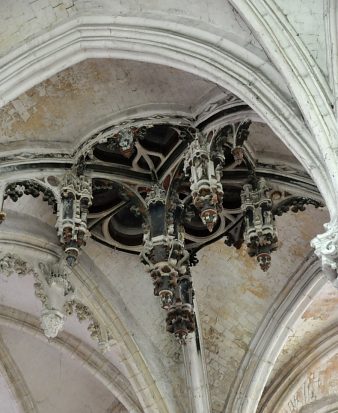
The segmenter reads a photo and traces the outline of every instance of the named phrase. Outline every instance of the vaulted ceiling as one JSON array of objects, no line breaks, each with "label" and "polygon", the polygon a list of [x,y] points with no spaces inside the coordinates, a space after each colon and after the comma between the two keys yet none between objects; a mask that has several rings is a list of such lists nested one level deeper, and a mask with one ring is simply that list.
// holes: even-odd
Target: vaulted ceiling
[{"label": "vaulted ceiling", "polygon": [[[17,0],[0,3],[0,191],[6,218],[0,226],[0,402],[2,413],[102,412],[117,413],[288,413],[333,412],[338,409],[337,342],[338,303],[333,272],[324,271],[310,244],[335,214],[334,158],[322,156],[322,130],[313,131],[317,110],[306,112],[290,78],[276,62],[272,48],[268,48],[248,9],[257,6],[257,16],[266,16],[258,7],[273,7],[287,19],[294,40],[301,43],[315,66],[317,79],[326,79],[330,85],[322,92],[334,102],[334,74],[325,32],[324,5],[332,17],[337,11],[330,1],[282,1],[236,2],[222,1],[117,2],[72,0],[39,0],[27,2]],[[188,213],[183,221],[185,245],[190,254],[197,330],[182,344],[166,331],[166,313],[153,293],[152,281],[140,259],[146,229],[142,207],[154,184],[177,193]],[[45,337],[41,322],[46,300],[41,292],[45,268],[64,256],[57,231],[60,197],[56,197],[65,172],[76,166],[93,182],[93,206],[89,208],[88,226],[92,236],[81,250],[77,263],[67,274],[72,300],[65,313],[65,325],[56,337]],[[244,162],[225,164],[221,182],[225,195],[217,223],[210,234],[202,224],[195,209],[191,207],[190,185],[182,170],[191,135],[197,131],[205,137],[218,133],[226,126],[250,121],[249,134],[243,145]],[[243,236],[241,189],[255,178],[267,179],[278,236],[278,249],[271,254],[271,267],[263,273],[255,257],[250,257]],[[127,130],[133,131],[135,141],[128,152],[117,152],[113,142]],[[318,110],[327,121],[326,106],[318,104]],[[48,189],[35,193],[36,184]]]}]

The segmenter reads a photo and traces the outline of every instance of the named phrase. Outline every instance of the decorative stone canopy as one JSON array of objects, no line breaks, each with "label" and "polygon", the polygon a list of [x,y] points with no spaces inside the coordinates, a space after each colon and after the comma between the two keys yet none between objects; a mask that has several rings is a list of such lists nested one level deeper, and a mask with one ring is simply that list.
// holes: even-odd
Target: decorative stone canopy
[{"label": "decorative stone canopy", "polygon": [[124,2],[39,0],[31,3],[19,0],[0,4],[0,223],[0,356],[0,402],[5,412],[108,411],[118,413],[215,413],[330,412],[336,409],[336,294],[330,283],[337,284],[337,52],[337,8],[334,1],[245,0],[218,2]]}]

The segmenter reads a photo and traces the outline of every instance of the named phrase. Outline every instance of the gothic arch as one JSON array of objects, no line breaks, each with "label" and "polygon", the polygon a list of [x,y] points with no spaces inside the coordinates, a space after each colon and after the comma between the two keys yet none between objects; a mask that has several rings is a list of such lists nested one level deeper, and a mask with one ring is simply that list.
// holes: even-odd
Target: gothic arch
[{"label": "gothic arch", "polygon": [[[129,383],[123,375],[110,363],[108,373],[101,368],[103,362],[102,357],[97,351],[90,348],[75,337],[68,333],[64,332],[59,336],[48,343],[61,351],[69,353],[73,357],[78,358],[82,365],[98,378],[120,401],[130,412],[141,413],[141,410],[135,397],[128,387]],[[44,342],[49,342],[39,327],[39,321],[32,316],[19,310],[4,306],[0,306],[0,325],[24,332],[31,335]],[[30,400],[24,386],[22,390],[24,396],[27,394],[26,398],[22,402],[28,406],[34,404]],[[31,406],[30,410],[25,411],[34,412]],[[81,343],[81,350],[78,349]]]},{"label": "gothic arch", "polygon": [[[90,275],[93,268],[90,258],[87,256],[77,268],[71,276],[71,280],[77,290],[79,295],[94,314],[98,321],[103,323],[109,329],[120,346],[124,357],[124,362],[127,372],[126,376],[138,398],[144,412],[151,413],[159,412],[168,413],[169,409],[165,400],[160,392],[159,388],[139,350],[133,338],[124,325],[122,321],[109,302],[105,299]],[[53,261],[61,255],[61,249],[51,240],[42,239],[41,235],[32,233],[29,237],[25,236],[19,228],[13,228],[6,231],[6,227],[2,227],[0,239],[1,249],[2,252],[11,252],[15,249],[16,253],[21,255],[29,264],[36,267],[40,261],[47,262]],[[17,221],[21,221],[19,217]]]},{"label": "gothic arch", "polygon": [[1,362],[0,369],[6,380],[9,388],[12,392],[18,404],[21,408],[23,413],[39,413],[37,406],[34,400],[22,374],[11,354],[1,337],[0,336],[0,350]]},{"label": "gothic arch", "polygon": [[[224,39],[203,30],[165,21],[158,22],[144,17],[136,19],[128,17],[108,18],[100,16],[88,16],[77,18],[52,30],[47,34],[41,35],[6,56],[0,77],[1,105],[5,104],[30,88],[63,69],[88,58],[116,58],[142,61],[171,66],[204,78],[230,90],[248,103],[275,132],[286,145],[297,157],[312,176],[323,195],[330,211],[334,211],[333,187],[319,154],[316,143],[303,121],[269,77],[270,65],[259,59],[246,49],[228,39]],[[263,68],[257,73],[257,66]],[[269,68],[264,74],[264,66]]]}]

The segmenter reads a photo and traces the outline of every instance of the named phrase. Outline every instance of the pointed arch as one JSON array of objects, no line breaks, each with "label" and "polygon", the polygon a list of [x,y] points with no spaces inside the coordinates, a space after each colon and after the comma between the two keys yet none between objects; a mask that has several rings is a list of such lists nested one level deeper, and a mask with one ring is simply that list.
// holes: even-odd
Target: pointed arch
[{"label": "pointed arch", "polygon": [[[49,340],[45,336],[41,329],[39,320],[33,316],[19,310],[2,305],[0,305],[0,325],[21,331],[53,346],[63,352],[65,352],[78,359],[81,363],[91,374],[95,375],[120,402],[124,406],[132,413],[141,413],[142,411],[134,395],[130,390],[128,380],[121,374],[119,370],[101,356],[98,352],[67,332],[60,333],[59,337]],[[1,360],[9,360],[5,352],[4,344],[0,337],[0,350]],[[33,405],[29,398],[29,393],[26,392],[25,387],[23,387],[23,395],[27,395],[27,399],[23,400],[27,406]],[[36,413],[37,411],[30,407],[23,412]],[[110,364],[108,368],[101,367],[106,363]],[[5,359],[1,358],[5,355]]]},{"label": "pointed arch", "polygon": [[334,209],[333,187],[329,172],[324,166],[316,143],[300,115],[296,113],[296,109],[274,83],[269,74],[275,69],[266,61],[259,58],[242,46],[230,40],[195,27],[190,27],[179,23],[142,17],[129,17],[79,16],[66,23],[56,27],[46,34],[42,34],[6,56],[0,60],[2,67],[0,74],[0,105],[7,103],[35,85],[64,69],[88,58],[113,58],[135,60],[170,66],[199,76],[230,90],[251,106],[296,156],[311,175],[322,193],[330,210]]}]

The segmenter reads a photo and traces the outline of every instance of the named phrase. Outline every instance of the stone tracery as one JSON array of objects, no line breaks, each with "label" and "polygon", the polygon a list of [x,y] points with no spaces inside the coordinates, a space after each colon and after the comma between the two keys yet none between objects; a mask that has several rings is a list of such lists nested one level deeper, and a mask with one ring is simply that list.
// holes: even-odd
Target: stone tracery
[{"label": "stone tracery", "polygon": [[[301,29],[297,28],[297,38],[293,30],[291,16],[287,9],[290,2],[261,1],[255,2],[245,0],[231,3],[242,16],[239,26],[245,27],[245,20],[254,32],[251,40],[238,44],[231,39],[213,32],[214,14],[210,14],[210,33],[203,28],[203,18],[198,28],[183,19],[173,24],[163,18],[163,27],[157,28],[155,20],[139,18],[135,37],[136,23],[123,14],[118,20],[92,17],[89,12],[54,32],[28,42],[27,48],[19,49],[4,59],[4,69],[0,75],[1,98],[4,103],[17,96],[25,89],[63,68],[65,64],[72,65],[80,60],[99,56],[136,58],[179,67],[215,81],[224,87],[228,84],[251,105],[272,128],[288,145],[310,173],[321,191],[329,208],[332,220],[325,235],[317,238],[313,244],[326,272],[332,280],[336,280],[335,193],[335,165],[331,158],[335,145],[333,125],[330,108],[336,113],[335,97],[325,84],[325,68],[321,67],[324,77],[319,71],[318,61],[311,61]],[[205,138],[216,129],[250,118],[257,120],[257,115],[236,96],[231,96],[223,101],[211,100],[195,118],[175,119],[142,119],[133,123],[109,121],[114,126],[108,131],[106,119],[99,136],[92,135],[93,145],[86,138],[77,148],[77,142],[69,142],[64,153],[22,153],[13,145],[14,151],[4,155],[0,167],[4,181],[15,200],[15,190],[23,194],[22,176],[51,190],[54,206],[61,204],[58,185],[66,171],[74,169],[91,181],[93,200],[86,223],[93,239],[109,246],[136,254],[143,250],[143,235],[147,231],[148,213],[147,197],[157,186],[167,194],[166,200],[169,210],[166,216],[169,231],[172,218],[171,204],[183,204],[182,223],[183,247],[190,255],[189,264],[197,264],[196,251],[223,236],[227,245],[238,247],[247,244],[252,255],[258,255],[263,267],[267,267],[276,244],[275,218],[289,211],[303,211],[307,205],[322,206],[322,200],[314,183],[303,171],[289,165],[257,161],[249,138],[245,145],[246,151],[234,143],[230,149],[235,165],[224,164],[217,177],[219,197],[209,197],[212,203],[199,210],[192,202],[189,177],[183,174],[181,159],[172,157],[168,163],[168,153],[160,155],[150,147],[144,148],[142,141],[155,125],[169,125],[181,135],[184,128],[189,128],[188,147],[197,131]],[[244,403],[253,401],[249,408],[245,405],[242,412],[252,413],[260,396],[242,390],[239,395]],[[243,112],[225,120],[216,117],[221,109],[237,106],[242,106]],[[262,195],[262,204],[253,201],[259,183],[263,178],[270,189]],[[331,10],[324,17],[330,20],[330,36],[336,37],[332,1],[326,1],[326,7]],[[254,51],[256,38],[268,52],[273,49],[272,62]],[[178,291],[163,289],[168,314],[173,301],[168,297]],[[195,270],[188,268],[186,279],[189,292],[193,291],[190,281]],[[248,198],[246,204],[241,202],[240,195],[246,185]],[[209,234],[199,216],[205,210],[203,215],[212,230]],[[288,76],[290,63],[294,64],[296,80]],[[178,141],[177,152],[187,150],[186,144]],[[11,160],[22,160],[22,164],[12,169]],[[321,102],[310,107],[306,102],[314,102],[319,94]],[[0,207],[0,223],[5,217],[5,208]],[[81,241],[69,261],[75,261]],[[106,132],[111,133],[110,139],[99,141]],[[304,90],[296,82],[305,77]],[[254,211],[257,216],[256,224],[249,218]],[[272,255],[272,262],[278,263],[278,253]],[[71,57],[73,46],[81,49]],[[293,98],[297,101],[305,120],[294,103]],[[263,379],[259,384],[257,394],[264,386]],[[160,271],[159,282],[167,276]],[[62,62],[60,56],[67,56],[67,63]],[[109,151],[117,157],[105,157]],[[254,266],[254,260],[242,259]],[[24,264],[18,262],[17,269],[24,268]],[[70,17],[74,13],[75,7],[69,9]],[[324,165],[328,155],[330,167]],[[217,406],[216,413],[222,412],[222,407]],[[3,267],[11,271],[7,261]],[[61,31],[64,35],[63,40],[58,39]],[[36,161],[42,167],[34,169]],[[263,235],[263,225],[269,230]],[[204,5],[208,11],[211,7],[209,3]],[[268,270],[267,283],[272,275]],[[30,195],[37,194],[34,187]],[[280,242],[286,240],[281,233]],[[267,247],[268,252],[257,247]],[[30,159],[32,169],[27,168]],[[71,303],[65,311],[71,311]],[[89,241],[88,252],[93,244]],[[276,68],[281,73],[272,73]],[[208,408],[199,409],[205,413]],[[331,58],[335,49],[333,44]]]},{"label": "stone tracery", "polygon": [[[255,257],[263,271],[267,271],[271,261],[271,253],[278,247],[275,218],[291,209],[296,212],[304,210],[307,203],[321,207],[320,196],[308,190],[308,177],[295,171],[293,178],[298,180],[300,191],[290,184],[288,176],[268,165],[259,165],[245,145],[250,141],[250,120],[220,126],[207,134],[192,125],[177,124],[165,124],[162,119],[153,124],[150,120],[137,126],[110,127],[88,140],[89,144],[83,144],[73,168],[58,178],[51,176],[42,179],[13,181],[4,186],[4,196],[16,201],[23,195],[39,196],[40,192],[56,213],[58,233],[65,252],[65,260],[71,268],[75,265],[81,248],[91,232],[92,237],[98,241],[129,252],[141,252],[141,258],[148,268],[154,284],[154,294],[160,297],[162,306],[167,312],[167,329],[183,343],[188,334],[195,330],[195,318],[193,308],[193,286],[190,267],[194,260],[195,253],[205,244],[224,237],[226,245],[239,248],[246,242],[248,254]],[[61,313],[46,308],[42,316],[47,334],[54,336],[63,324]]]}]

